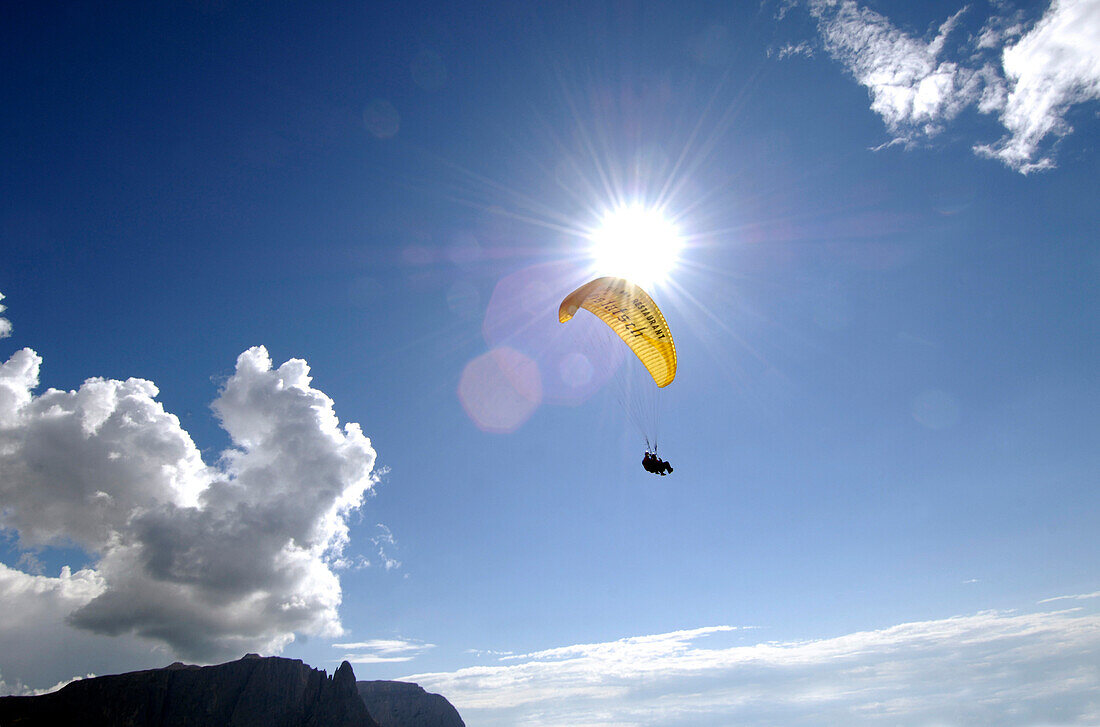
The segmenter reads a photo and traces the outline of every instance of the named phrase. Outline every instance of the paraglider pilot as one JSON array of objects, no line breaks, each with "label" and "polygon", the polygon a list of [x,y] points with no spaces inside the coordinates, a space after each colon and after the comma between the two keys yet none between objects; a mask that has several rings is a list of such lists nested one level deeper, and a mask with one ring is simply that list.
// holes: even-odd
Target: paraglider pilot
[{"label": "paraglider pilot", "polygon": [[643,458],[642,463],[643,468],[648,472],[664,476],[672,472],[673,468],[668,462],[661,459],[654,453],[650,453],[647,449]]}]

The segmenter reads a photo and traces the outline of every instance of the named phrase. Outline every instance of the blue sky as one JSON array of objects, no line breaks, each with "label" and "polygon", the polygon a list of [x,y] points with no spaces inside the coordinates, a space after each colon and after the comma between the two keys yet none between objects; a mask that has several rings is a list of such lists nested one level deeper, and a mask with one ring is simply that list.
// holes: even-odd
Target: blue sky
[{"label": "blue sky", "polygon": [[[502,4],[348,3],[261,5],[199,1],[148,7],[42,4],[4,10],[0,201],[0,572],[6,606],[0,618],[0,685],[7,694],[46,689],[77,676],[236,658],[248,650],[297,658],[329,671],[348,657],[360,679],[410,678],[451,698],[470,725],[932,724],[1097,724],[1100,476],[1100,259],[1097,193],[1100,3],[839,2]],[[661,206],[687,241],[679,263],[650,291],[670,322],[680,360],[676,382],[659,393],[661,450],[677,471],[658,479],[638,467],[644,445],[609,385],[570,386],[562,363],[581,350],[583,323],[557,324],[557,302],[591,273],[587,234],[622,201]]]}]

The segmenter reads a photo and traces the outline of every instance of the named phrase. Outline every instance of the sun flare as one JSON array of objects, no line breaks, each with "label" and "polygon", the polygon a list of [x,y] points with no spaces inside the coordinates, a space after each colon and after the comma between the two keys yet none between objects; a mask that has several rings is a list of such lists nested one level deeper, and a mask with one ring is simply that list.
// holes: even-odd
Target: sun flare
[{"label": "sun flare", "polygon": [[665,281],[677,263],[683,244],[678,229],[660,210],[637,205],[621,207],[607,214],[596,229],[589,235],[592,263],[595,274],[623,277],[643,286],[657,285]]}]

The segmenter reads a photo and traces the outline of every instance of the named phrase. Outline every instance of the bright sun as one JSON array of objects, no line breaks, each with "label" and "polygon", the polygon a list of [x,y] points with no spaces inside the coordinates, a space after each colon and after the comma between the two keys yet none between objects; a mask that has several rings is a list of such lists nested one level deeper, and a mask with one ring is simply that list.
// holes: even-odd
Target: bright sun
[{"label": "bright sun", "polygon": [[591,244],[590,250],[596,275],[611,275],[626,278],[642,286],[656,285],[665,281],[677,262],[684,243],[675,225],[658,210],[639,206],[625,206],[617,209],[606,215],[599,226],[589,237]]}]

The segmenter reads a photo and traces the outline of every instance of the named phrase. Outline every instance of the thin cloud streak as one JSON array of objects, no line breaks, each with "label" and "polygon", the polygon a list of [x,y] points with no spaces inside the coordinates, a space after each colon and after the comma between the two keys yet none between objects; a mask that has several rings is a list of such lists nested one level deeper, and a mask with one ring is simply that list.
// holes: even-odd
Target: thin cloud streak
[{"label": "thin cloud streak", "polygon": [[353,650],[369,650],[381,653],[398,653],[410,651],[417,651],[434,648],[434,644],[396,639],[378,639],[361,642],[345,643],[333,643],[334,648]]},{"label": "thin cloud streak", "polygon": [[1054,602],[1062,600],[1083,600],[1096,598],[1100,598],[1100,591],[1092,592],[1093,593],[1059,596],[1040,600],[1038,603],[1042,604]]},{"label": "thin cloud streak", "polygon": [[414,656],[396,656],[388,657],[375,654],[369,654],[347,653],[341,657],[341,661],[347,661],[353,664],[373,664],[396,663],[405,663],[413,660]]},{"label": "thin cloud streak", "polygon": [[1100,646],[1100,615],[1074,610],[1031,613],[986,611],[971,615],[905,624],[826,639],[707,648],[706,639],[732,627],[713,627],[544,650],[510,660],[522,663],[467,668],[445,673],[413,674],[406,679],[445,694],[470,721],[482,725],[740,725],[795,724],[904,725],[951,724],[1021,726],[1050,724],[1089,725],[1100,719],[1100,672],[1094,657]]},{"label": "thin cloud streak", "polygon": [[347,650],[342,659],[357,664],[401,663],[410,661],[427,651],[435,648],[435,644],[403,639],[375,639],[360,642],[340,643],[332,644],[333,648]]}]

